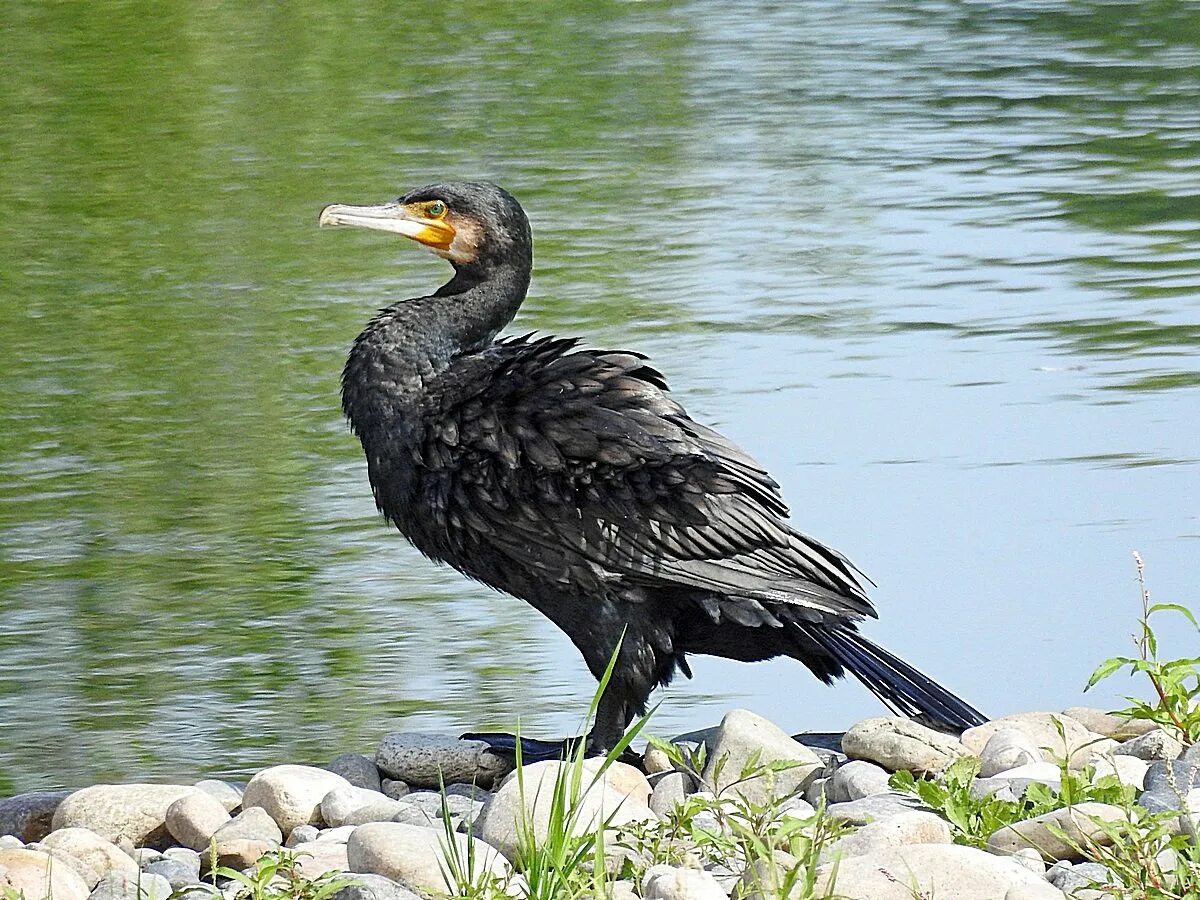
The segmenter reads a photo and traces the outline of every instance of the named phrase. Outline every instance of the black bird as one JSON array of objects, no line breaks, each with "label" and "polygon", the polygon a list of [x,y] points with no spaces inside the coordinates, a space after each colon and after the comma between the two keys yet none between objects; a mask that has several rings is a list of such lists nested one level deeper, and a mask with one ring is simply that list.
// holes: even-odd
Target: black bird
[{"label": "black bird", "polygon": [[532,236],[526,213],[509,193],[490,183],[452,182],[430,185],[378,206],[327,205],[318,222],[393,232],[411,238],[451,262],[455,275],[431,295],[392,304],[375,316],[355,341],[342,375],[342,407],[364,449],[376,505],[422,554],[533,605],[568,635],[598,679],[620,643],[619,655],[588,742],[590,752],[610,749],[645,707],[651,691],[681,671],[690,676],[688,653],[754,661],[785,655],[800,661],[825,683],[850,672],[895,712],[958,732],[986,720],[979,712],[857,631],[858,621],[876,614],[847,558],[792,528],[777,483],[746,453],[716,431],[696,422],[668,394],[664,378],[637,352],[584,349],[576,339],[525,336],[496,338],[525,300],[532,269]]}]

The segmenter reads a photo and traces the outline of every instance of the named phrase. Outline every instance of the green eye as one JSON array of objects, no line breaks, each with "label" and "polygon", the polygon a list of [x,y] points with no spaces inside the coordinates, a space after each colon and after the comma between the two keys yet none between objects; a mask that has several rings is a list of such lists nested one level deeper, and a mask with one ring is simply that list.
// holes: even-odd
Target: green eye
[{"label": "green eye", "polygon": [[433,201],[426,206],[425,213],[429,218],[438,219],[444,216],[447,211],[446,205],[441,201]]}]

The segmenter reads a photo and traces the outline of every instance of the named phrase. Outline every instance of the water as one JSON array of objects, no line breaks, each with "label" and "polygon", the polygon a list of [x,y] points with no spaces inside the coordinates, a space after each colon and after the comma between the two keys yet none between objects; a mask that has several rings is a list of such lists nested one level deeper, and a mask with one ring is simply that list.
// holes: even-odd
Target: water
[{"label": "water", "polygon": [[[177,6],[8,4],[0,14],[0,197],[0,624],[0,793],[117,779],[238,776],[275,761],[321,761],[398,729],[522,727],[547,737],[575,730],[593,684],[572,646],[533,611],[425,563],[375,515],[359,450],[339,417],[336,379],[349,341],[376,307],[440,284],[445,265],[395,238],[314,228],[323,203],[379,201],[437,177],[486,177],[508,186],[530,210],[537,240],[534,289],[517,325],[650,352],[690,411],[749,447],[782,484],[800,527],[846,552],[875,580],[882,619],[867,631],[992,714],[1089,702],[1106,707],[1140,686],[1122,681],[1080,695],[1093,665],[1127,648],[1138,604],[1130,550],[1144,553],[1155,598],[1195,603],[1200,397],[1200,23],[1195,3],[1011,2],[473,5],[470,15],[435,3],[349,12],[310,5]],[[792,729],[836,730],[880,708],[854,684],[825,690],[793,662],[746,665],[696,659],[696,679],[667,690],[653,729],[664,734],[712,723],[730,706],[748,706]],[[1166,650],[1195,651],[1183,627],[1165,633]]]}]

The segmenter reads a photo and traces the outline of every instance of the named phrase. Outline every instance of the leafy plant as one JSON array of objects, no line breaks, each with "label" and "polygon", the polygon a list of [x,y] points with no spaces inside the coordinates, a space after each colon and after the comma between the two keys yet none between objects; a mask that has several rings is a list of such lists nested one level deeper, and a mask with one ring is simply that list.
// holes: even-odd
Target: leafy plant
[{"label": "leafy plant", "polygon": [[302,851],[276,850],[264,853],[248,873],[216,864],[215,845],[210,845],[211,875],[214,885],[219,878],[227,879],[240,885],[235,895],[238,900],[325,900],[343,888],[356,883],[356,879],[337,873],[327,872],[310,879],[299,868],[300,857],[309,855]]},{"label": "leafy plant", "polygon": [[1114,657],[1106,660],[1092,673],[1085,690],[1126,667],[1132,674],[1144,674],[1152,684],[1157,700],[1153,703],[1127,696],[1131,706],[1115,713],[1129,718],[1149,721],[1180,738],[1188,746],[1200,741],[1200,656],[1163,660],[1159,657],[1157,637],[1149,621],[1153,615],[1173,612],[1183,617],[1200,633],[1200,626],[1194,614],[1185,606],[1175,603],[1151,604],[1149,591],[1146,584],[1144,562],[1136,551],[1134,557],[1142,605],[1139,633],[1133,637],[1138,653],[1136,657]]}]

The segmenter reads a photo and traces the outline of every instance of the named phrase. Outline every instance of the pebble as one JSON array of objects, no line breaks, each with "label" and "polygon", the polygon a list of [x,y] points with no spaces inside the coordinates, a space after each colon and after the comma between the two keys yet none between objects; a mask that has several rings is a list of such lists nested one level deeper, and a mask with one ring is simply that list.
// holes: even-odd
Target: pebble
[{"label": "pebble", "polygon": [[290,849],[295,848],[303,844],[316,840],[321,833],[321,829],[311,825],[300,825],[295,828],[288,837],[284,846]]},{"label": "pebble", "polygon": [[831,893],[845,900],[911,900],[915,897],[951,897],[958,900],[1064,900],[1062,892],[1018,863],[974,848],[951,844],[914,844],[855,857],[824,865],[818,871],[818,897]]},{"label": "pebble", "polygon": [[202,790],[198,790],[177,799],[166,810],[165,823],[169,832],[182,846],[198,851],[207,847],[211,838],[218,828],[232,820],[225,805],[213,795]]},{"label": "pebble", "polygon": [[[1004,729],[1014,729],[1022,732],[1046,759],[1055,761],[1069,756],[1069,767],[1073,769],[1083,768],[1095,754],[1109,752],[1117,747],[1117,742],[1089,730],[1076,720],[1063,714],[1047,712],[1028,712],[1002,717],[965,731],[960,740],[973,755],[979,755],[995,732]],[[1061,736],[1057,727],[1061,725],[1063,732]]]},{"label": "pebble", "polygon": [[981,763],[979,777],[986,777],[1027,764],[1047,762],[1041,752],[1024,732],[1013,728],[1001,728],[991,735],[980,754]]},{"label": "pebble", "polygon": [[875,764],[856,758],[837,769],[826,785],[825,792],[826,799],[831,803],[842,803],[889,791],[890,772]]},{"label": "pebble", "polygon": [[53,815],[52,830],[70,827],[87,828],[115,845],[125,840],[135,846],[170,846],[170,836],[165,826],[166,809],[180,797],[197,792],[198,788],[188,785],[125,784],[121,785],[99,785],[76,791],[63,800]]},{"label": "pebble", "polygon": [[198,855],[194,863],[177,858],[165,857],[150,863],[144,867],[143,872],[160,876],[166,879],[173,889],[179,888],[192,883],[198,882],[200,878],[200,860]]},{"label": "pebble", "polygon": [[38,841],[51,832],[53,815],[59,806],[72,792],[68,791],[37,791],[17,795],[0,801],[0,835],[14,835],[26,843]]},{"label": "pebble", "polygon": [[987,846],[991,852],[1003,855],[1027,848],[1036,849],[1047,862],[1076,858],[1078,852],[1075,848],[1091,841],[1103,847],[1112,843],[1097,822],[1125,821],[1126,815],[1119,807],[1095,802],[1083,802],[1072,807],[1060,809],[1001,828],[988,837]]},{"label": "pebble", "polygon": [[381,792],[391,799],[400,799],[408,794],[411,789],[407,783],[403,781],[385,778],[381,778]]},{"label": "pebble", "polygon": [[335,788],[352,786],[343,777],[323,769],[307,766],[286,764],[271,767],[258,772],[247,785],[242,798],[243,808],[261,807],[269,814],[285,835],[300,824],[322,825],[320,805],[323,798]]},{"label": "pebble", "polygon": [[728,895],[711,874],[702,870],[673,867],[669,865],[655,865],[648,869],[643,880],[643,897],[647,900],[728,900]]},{"label": "pebble", "polygon": [[[414,891],[430,893],[444,892],[452,888],[446,877],[451,865],[444,843],[445,836],[436,829],[394,823],[369,823],[356,827],[347,845],[349,869],[353,872],[383,875]],[[489,873],[503,879],[511,870],[507,862],[496,849],[479,838],[474,838],[474,867],[477,874]],[[467,856],[466,836],[455,834],[457,852],[464,861]]]},{"label": "pebble", "polygon": [[0,888],[9,888],[19,896],[23,894],[26,900],[37,900],[48,896],[56,900],[86,900],[90,892],[89,887],[82,877],[71,866],[56,864],[51,854],[26,848],[0,849],[0,871],[3,875]]},{"label": "pebble", "polygon": [[478,784],[489,787],[513,769],[512,763],[506,758],[493,754],[486,743],[480,741],[462,740],[453,735],[430,733],[396,733],[385,737],[376,752],[375,763],[382,774],[390,779],[401,780],[412,786],[436,789],[443,784],[460,783]]},{"label": "pebble", "polygon": [[[799,791],[824,768],[824,763],[813,751],[798,742],[777,726],[760,716],[745,710],[733,710],[726,714],[712,738],[703,776],[705,782],[716,787],[719,794],[728,789],[753,803],[761,803]],[[741,781],[741,773],[754,756],[760,765],[775,762],[790,762],[796,764],[792,767]],[[723,759],[723,763],[718,774],[718,761]]]},{"label": "pebble", "polygon": [[337,756],[324,767],[329,771],[339,775],[355,787],[361,788],[378,792],[382,792],[382,786],[380,772],[373,759],[359,753],[345,753]]},{"label": "pebble", "polygon": [[[524,766],[521,780],[512,777],[503,784],[486,807],[476,825],[476,835],[495,847],[509,860],[515,859],[518,851],[518,836],[522,823],[527,821],[531,826],[536,841],[543,842],[549,832],[555,780],[562,766],[572,764],[553,761],[546,761]],[[582,795],[578,801],[578,811],[572,823],[571,834],[583,834],[593,830],[600,821],[609,821],[613,827],[635,821],[651,821],[657,818],[649,807],[611,786],[606,777],[589,784],[586,778],[581,786]]]},{"label": "pebble", "polygon": [[1184,749],[1183,745],[1178,739],[1161,729],[1156,729],[1120,744],[1113,752],[1115,756],[1129,756],[1148,761],[1176,759],[1182,755]]},{"label": "pebble", "polygon": [[953,760],[969,755],[968,751],[958,740],[905,718],[887,716],[867,719],[856,724],[842,738],[842,749],[849,757],[877,763],[890,771],[905,770],[921,774],[940,774]]}]

